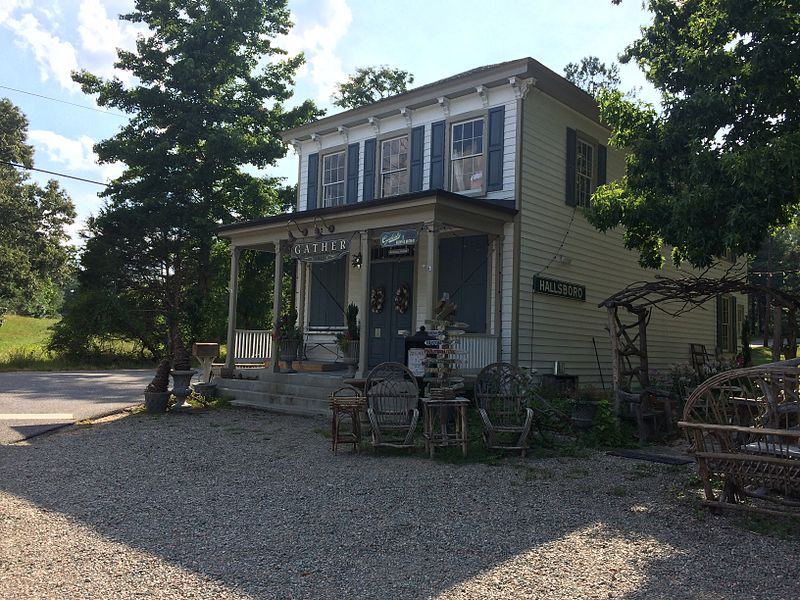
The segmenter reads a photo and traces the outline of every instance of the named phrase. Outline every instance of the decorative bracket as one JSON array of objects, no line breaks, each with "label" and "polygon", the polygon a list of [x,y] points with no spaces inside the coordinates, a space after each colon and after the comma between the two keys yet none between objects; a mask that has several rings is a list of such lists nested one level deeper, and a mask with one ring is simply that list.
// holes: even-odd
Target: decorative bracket
[{"label": "decorative bracket", "polygon": [[437,100],[444,114],[445,118],[449,118],[450,114],[450,102],[449,98],[445,97],[438,97]]},{"label": "decorative bracket", "polygon": [[380,120],[376,117],[370,117],[369,116],[368,121],[376,135],[380,134]]},{"label": "decorative bracket", "polygon": [[299,140],[295,139],[291,139],[289,143],[293,149],[296,154],[300,155],[301,151],[301,143]]},{"label": "decorative bracket", "polygon": [[403,106],[400,110],[400,114],[404,117],[407,127],[410,128],[412,127],[412,115],[413,111],[410,109]]},{"label": "decorative bracket", "polygon": [[524,99],[531,87],[535,87],[537,79],[533,78],[522,80],[516,77],[509,78],[509,83],[514,91],[516,99]]},{"label": "decorative bracket", "polygon": [[310,136],[311,140],[317,145],[317,150],[321,150],[322,143],[321,141],[321,137],[320,135],[316,133],[312,133]]},{"label": "decorative bracket", "polygon": [[343,126],[339,126],[337,129],[338,133],[340,134],[346,144],[349,140],[349,129]]},{"label": "decorative bracket", "polygon": [[481,85],[475,88],[477,93],[480,97],[484,108],[488,108],[489,104],[488,91],[485,86]]}]

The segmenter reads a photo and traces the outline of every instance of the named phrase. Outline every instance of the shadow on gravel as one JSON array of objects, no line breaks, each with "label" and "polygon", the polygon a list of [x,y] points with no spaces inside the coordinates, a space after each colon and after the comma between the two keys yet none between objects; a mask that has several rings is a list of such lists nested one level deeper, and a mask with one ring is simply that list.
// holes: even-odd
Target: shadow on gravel
[{"label": "shadow on gravel", "polygon": [[675,491],[657,475],[675,467],[636,468],[638,463],[610,457],[509,461],[501,466],[445,464],[402,455],[331,454],[328,440],[315,432],[324,422],[245,411],[228,410],[197,415],[132,416],[113,422],[33,440],[31,445],[0,446],[0,490],[80,521],[106,537],[146,552],[256,598],[350,598],[505,597],[724,598],[776,596],[774,571],[796,582],[798,570],[794,545],[770,539],[770,569],[750,570],[745,590],[730,569],[741,536],[752,536],[747,547],[754,547],[759,537],[729,527],[715,518],[697,519],[689,505],[674,501]]}]

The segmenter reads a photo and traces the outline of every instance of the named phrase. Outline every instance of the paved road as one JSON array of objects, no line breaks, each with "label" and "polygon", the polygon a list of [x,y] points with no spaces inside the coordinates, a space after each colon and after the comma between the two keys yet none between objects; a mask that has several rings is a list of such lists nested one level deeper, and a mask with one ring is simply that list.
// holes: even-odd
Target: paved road
[{"label": "paved road", "polygon": [[0,372],[0,444],[12,443],[79,420],[96,417],[116,411],[143,401],[143,390],[154,374],[152,370],[121,370],[63,373],[39,372]]}]

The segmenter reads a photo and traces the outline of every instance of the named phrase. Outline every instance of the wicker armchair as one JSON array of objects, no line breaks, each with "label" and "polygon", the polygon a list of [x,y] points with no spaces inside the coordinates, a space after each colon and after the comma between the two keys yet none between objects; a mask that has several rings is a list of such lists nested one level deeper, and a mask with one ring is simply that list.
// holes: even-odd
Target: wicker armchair
[{"label": "wicker armchair", "polygon": [[[477,407],[483,423],[485,443],[489,449],[519,450],[523,458],[529,446],[528,440],[533,417],[533,410],[524,406],[525,379],[520,371],[509,363],[494,363],[483,368],[477,378],[475,385],[475,396]],[[513,442],[503,443],[497,434],[512,434]]]},{"label": "wicker armchair", "polygon": [[[685,431],[693,447],[706,498],[706,505],[737,507],[800,514],[800,400],[798,396],[798,382],[800,378],[800,358],[786,361],[724,372],[710,378],[697,387],[688,399],[680,425]],[[715,480],[722,480],[722,490],[718,495],[713,488]],[[768,510],[762,501],[771,501]],[[749,498],[747,506],[739,503]]]},{"label": "wicker armchair", "polygon": [[365,387],[368,408],[367,412],[371,427],[373,447],[410,448],[414,446],[414,435],[419,417],[418,405],[419,393],[417,382],[410,370],[400,363],[385,362],[376,366],[368,375]]}]

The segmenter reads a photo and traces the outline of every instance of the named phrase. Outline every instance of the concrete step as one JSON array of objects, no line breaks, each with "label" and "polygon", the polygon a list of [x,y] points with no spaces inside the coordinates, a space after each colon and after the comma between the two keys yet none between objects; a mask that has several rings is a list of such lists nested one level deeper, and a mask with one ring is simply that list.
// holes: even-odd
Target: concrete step
[{"label": "concrete step", "polygon": [[261,379],[214,379],[220,393],[233,398],[232,404],[236,406],[245,406],[289,414],[304,415],[329,415],[329,395],[343,385],[341,376],[326,375],[322,374],[310,375],[300,373],[290,374],[261,372]]}]

